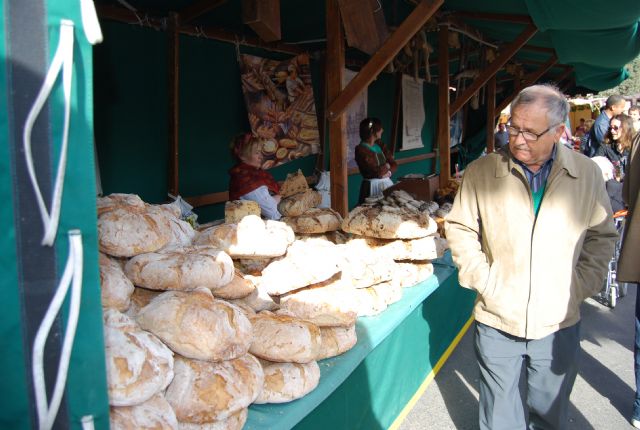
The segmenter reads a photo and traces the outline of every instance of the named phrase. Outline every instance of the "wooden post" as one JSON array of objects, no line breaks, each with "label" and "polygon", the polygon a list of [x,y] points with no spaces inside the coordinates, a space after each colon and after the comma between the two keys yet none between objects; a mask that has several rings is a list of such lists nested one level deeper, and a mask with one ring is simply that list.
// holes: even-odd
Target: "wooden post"
[{"label": "wooden post", "polygon": [[168,59],[168,118],[169,157],[168,176],[168,191],[171,195],[175,196],[179,195],[179,91],[179,18],[177,13],[171,12],[168,17],[167,23]]},{"label": "wooden post", "polygon": [[487,85],[487,123],[486,128],[487,142],[486,140],[487,153],[494,152],[494,134],[496,111],[496,75],[494,74],[490,79]]},{"label": "wooden post", "polygon": [[[344,217],[348,212],[347,138],[346,133],[346,115],[341,112],[334,120],[329,122],[330,157],[330,173],[331,207]],[[326,28],[327,40],[326,73],[327,96],[328,104],[332,103],[341,94],[345,62],[344,33],[341,22],[338,0],[326,0]]]},{"label": "wooden post", "polygon": [[[367,88],[368,86],[416,33],[435,13],[445,0],[422,0],[414,9],[411,13],[396,30],[392,33],[378,51],[374,54],[360,71],[349,83],[336,99],[331,101],[328,110],[328,118],[332,121],[336,120],[347,108],[357,95]],[[327,27],[331,24],[327,22]]]},{"label": "wooden post", "polygon": [[401,129],[400,120],[400,114],[402,107],[402,82],[403,76],[402,72],[396,72],[395,87],[394,107],[391,128],[390,139],[390,143],[389,147],[392,153],[395,153],[398,145],[397,144],[399,130]]},{"label": "wooden post", "polygon": [[505,48],[489,66],[481,72],[479,76],[474,81],[467,89],[457,96],[451,107],[450,114],[453,115],[462,108],[467,101],[501,68],[506,64],[508,60],[512,58],[515,53],[538,31],[533,23],[530,23],[516,39],[508,45]]},{"label": "wooden post", "polygon": [[449,29],[448,25],[440,25],[438,35],[438,130],[437,134],[438,150],[440,158],[440,187],[446,187],[450,178],[450,133],[449,88],[449,52],[448,39]]}]

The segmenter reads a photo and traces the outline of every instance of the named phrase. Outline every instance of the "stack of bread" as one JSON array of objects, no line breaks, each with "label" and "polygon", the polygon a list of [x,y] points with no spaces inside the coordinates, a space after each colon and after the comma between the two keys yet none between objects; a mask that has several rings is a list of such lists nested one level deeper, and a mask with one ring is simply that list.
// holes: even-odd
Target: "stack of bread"
[{"label": "stack of bread", "polygon": [[336,231],[340,229],[342,221],[340,214],[330,208],[317,208],[321,203],[321,194],[317,191],[310,188],[305,177],[299,169],[298,172],[293,174],[289,174],[283,184],[280,190],[280,194],[282,198],[278,205],[278,210],[283,216],[282,221],[289,225],[296,234],[313,235]]}]

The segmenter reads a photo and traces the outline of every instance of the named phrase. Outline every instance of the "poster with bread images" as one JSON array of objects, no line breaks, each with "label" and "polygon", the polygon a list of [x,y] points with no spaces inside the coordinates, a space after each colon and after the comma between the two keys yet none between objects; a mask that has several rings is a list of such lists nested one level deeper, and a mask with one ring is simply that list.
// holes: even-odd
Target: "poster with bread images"
[{"label": "poster with bread images", "polygon": [[262,151],[264,156],[262,168],[266,169],[303,157],[320,152],[320,140],[310,72],[308,55],[302,54],[291,59],[282,61],[273,60],[250,55],[240,55],[241,83],[252,133],[264,139]]}]

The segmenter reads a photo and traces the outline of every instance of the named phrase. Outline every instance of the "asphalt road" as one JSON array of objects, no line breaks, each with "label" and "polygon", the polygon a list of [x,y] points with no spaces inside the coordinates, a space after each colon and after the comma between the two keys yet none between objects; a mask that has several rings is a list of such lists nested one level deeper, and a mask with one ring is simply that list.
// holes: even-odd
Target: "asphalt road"
[{"label": "asphalt road", "polygon": [[[582,306],[582,318],[581,339],[582,353],[579,373],[572,392],[568,430],[604,430],[633,429],[629,422],[635,390],[635,381],[633,363],[635,288],[628,290],[628,295],[620,299],[616,307],[611,309],[592,299],[588,299]],[[478,429],[478,372],[473,349],[472,325],[453,353],[400,426],[400,430],[450,429],[471,430]]]}]

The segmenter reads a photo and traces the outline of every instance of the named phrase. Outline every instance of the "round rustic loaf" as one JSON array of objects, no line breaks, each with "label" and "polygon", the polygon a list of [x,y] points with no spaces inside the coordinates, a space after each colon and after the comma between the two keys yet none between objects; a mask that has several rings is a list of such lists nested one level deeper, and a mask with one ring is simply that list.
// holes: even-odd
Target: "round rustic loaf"
[{"label": "round rustic loaf", "polygon": [[148,289],[139,287],[135,287],[130,299],[130,305],[125,314],[134,319],[138,316],[137,315],[141,309],[151,302],[151,300],[162,293],[161,291],[153,290]]},{"label": "round rustic loaf", "polygon": [[100,251],[116,257],[130,257],[140,254],[155,251],[165,246],[171,238],[171,228],[168,217],[156,211],[150,213],[144,208],[140,208],[136,206],[126,206],[107,211],[100,215],[97,222]]},{"label": "round rustic loaf", "polygon": [[276,315],[269,312],[262,312],[250,317],[254,333],[254,338],[249,351],[255,356],[269,361],[280,362],[307,363],[316,359],[321,343],[320,328],[311,322],[284,315]]},{"label": "round rustic loaf", "polygon": [[195,240],[195,244],[213,246],[223,250],[234,258],[254,258],[277,257],[285,254],[288,246],[294,241],[295,236],[291,228],[284,223],[272,220],[263,221],[260,217],[253,215],[247,215],[237,224],[224,224],[211,227],[201,232]]},{"label": "round rustic loaf", "polygon": [[99,253],[99,260],[100,281],[102,306],[105,308],[112,308],[122,312],[126,311],[130,305],[130,298],[134,290],[134,286],[124,273],[121,264],[117,261],[101,253]]},{"label": "round rustic loaf", "polygon": [[106,309],[103,314],[105,349],[109,403],[113,406],[132,406],[146,401],[161,391],[165,389],[174,376],[173,369],[174,361],[172,352],[154,335],[144,331],[129,317],[113,309]]},{"label": "round rustic loaf", "polygon": [[308,189],[303,192],[284,198],[278,203],[278,211],[285,217],[296,217],[306,212],[306,211],[319,205],[322,199],[320,193],[312,189]]},{"label": "round rustic loaf", "polygon": [[217,361],[234,359],[247,353],[253,337],[251,323],[240,309],[229,303],[214,299],[209,289],[199,288],[191,292],[169,291],[156,297],[138,313],[137,320],[141,327],[155,334],[175,352],[189,358],[201,360]]},{"label": "round rustic loaf", "polygon": [[257,398],[264,384],[264,374],[261,366],[257,359],[248,353],[237,359],[219,362],[210,362],[198,360],[193,360],[177,356],[175,363],[175,376],[165,393],[166,398],[173,408],[179,422],[184,423],[206,424],[226,419],[246,408]]},{"label": "round rustic loaf", "polygon": [[110,430],[178,430],[179,428],[175,414],[173,410],[162,394],[158,394],[147,401],[137,405],[130,406],[110,407]]},{"label": "round rustic loaf", "polygon": [[335,245],[340,255],[339,265],[342,275],[342,280],[356,288],[365,288],[378,283],[390,280],[392,277],[395,264],[394,260],[380,252],[378,252],[359,242],[353,241],[343,245]]},{"label": "round rustic loaf", "polygon": [[360,236],[355,236],[351,241],[358,242],[364,242],[369,247],[386,255],[395,260],[430,260],[442,257],[444,253],[445,249],[442,245],[442,239],[434,235],[430,235],[422,238],[414,239],[383,239]]},{"label": "round rustic loaf", "polygon": [[365,205],[354,208],[343,221],[342,226],[342,230],[353,234],[386,239],[412,239],[424,237],[435,233],[437,229],[435,222],[427,214],[417,211],[409,210],[405,208],[381,205],[376,204],[371,206]]},{"label": "round rustic loaf", "polygon": [[199,424],[191,423],[179,422],[179,426],[180,430],[242,430],[247,419],[248,415],[248,408],[245,408],[227,418],[222,420]]},{"label": "round rustic loaf", "polygon": [[303,192],[309,189],[308,183],[304,175],[300,169],[297,172],[289,173],[286,178],[281,187],[279,194],[284,198]]},{"label": "round rustic loaf", "polygon": [[401,287],[411,287],[427,279],[433,275],[434,271],[433,264],[429,261],[398,261],[396,265],[396,271],[392,281],[396,283]]},{"label": "round rustic loaf", "polygon": [[114,193],[107,196],[97,198],[97,210],[98,216],[117,208],[128,207],[133,207],[137,208],[142,212],[145,208],[146,204],[137,194]]},{"label": "round rustic loaf", "polygon": [[138,286],[158,290],[192,290],[198,287],[205,287],[211,289],[219,288],[232,281],[234,274],[234,267],[231,258],[224,252],[209,246],[193,246],[191,247],[178,247],[166,248],[157,252],[141,254],[128,261],[125,267],[126,275]]},{"label": "round rustic loaf", "polygon": [[307,363],[279,363],[260,360],[264,373],[264,385],[260,394],[254,403],[258,404],[271,403],[285,403],[303,397],[317,387],[320,379],[320,370],[316,361],[311,361]]},{"label": "round rustic loaf", "polygon": [[354,347],[357,342],[357,336],[354,322],[354,324],[348,327],[321,327],[322,345],[317,360],[320,360],[340,355]]},{"label": "round rustic loaf", "polygon": [[285,216],[280,220],[290,226],[295,233],[304,234],[316,234],[339,230],[343,220],[339,213],[330,208],[312,208],[307,210],[299,216]]}]

